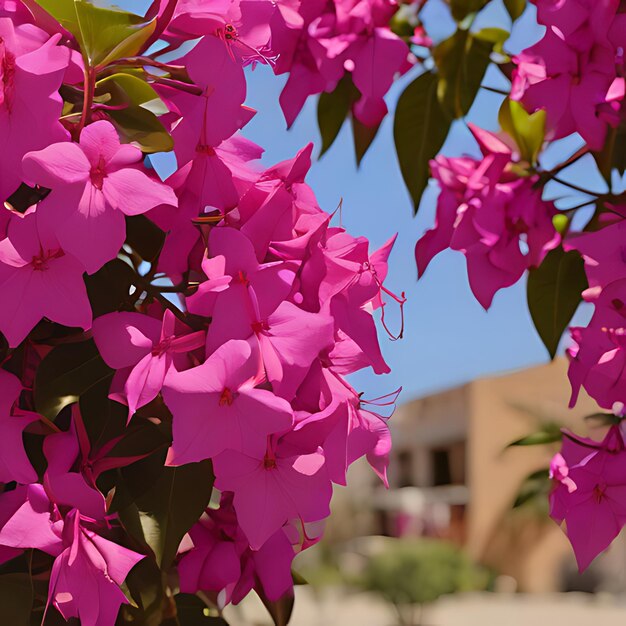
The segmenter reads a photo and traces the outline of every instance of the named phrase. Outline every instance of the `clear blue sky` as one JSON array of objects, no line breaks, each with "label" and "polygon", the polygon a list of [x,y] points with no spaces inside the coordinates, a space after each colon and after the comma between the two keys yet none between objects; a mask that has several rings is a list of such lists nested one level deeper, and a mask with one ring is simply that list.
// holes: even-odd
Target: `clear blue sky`
[{"label": "clear blue sky", "polygon": [[[393,343],[382,332],[380,337],[385,356],[392,369],[392,374],[378,377],[367,371],[356,374],[352,382],[369,397],[388,392],[400,386],[404,388],[403,400],[465,382],[479,376],[546,362],[548,356],[534,329],[526,306],[525,279],[513,287],[498,293],[489,312],[485,312],[473,297],[468,285],[464,256],[448,250],[434,259],[423,278],[417,282],[413,251],[416,240],[433,223],[437,190],[432,184],[424,195],[418,216],[413,218],[411,203],[400,174],[394,151],[391,114],[385,119],[376,139],[358,171],[355,162],[349,125],[345,125],[331,150],[313,165],[307,180],[315,191],[322,209],[332,212],[343,197],[343,224],[352,234],[367,236],[376,248],[395,233],[400,233],[391,259],[387,286],[395,292],[405,291],[408,298],[404,339]],[[316,118],[316,98],[310,99],[291,130],[287,130],[277,101],[286,77],[275,77],[268,68],[261,66],[248,73],[248,104],[259,111],[243,133],[266,149],[263,160],[267,165],[289,158],[310,141],[315,142],[317,154],[320,144]],[[467,119],[491,130],[497,130],[497,112],[502,96],[481,90]],[[424,18],[428,32],[437,42],[453,33],[455,26],[441,0],[429,0]],[[517,23],[506,46],[508,51],[516,52],[536,41],[541,35],[531,6]],[[458,121],[442,151],[447,155],[478,154],[477,147],[463,121]],[[500,0],[495,0],[473,27],[499,26],[509,30],[510,21]],[[544,165],[548,167],[577,149],[581,142],[578,137],[559,142],[545,157]],[[569,174],[572,180],[584,178],[588,185],[602,187],[602,181],[590,173],[595,169],[583,160]],[[416,74],[412,72],[394,84],[387,99],[391,112],[400,93]],[[506,89],[506,85],[497,69],[491,67],[483,84]],[[580,201],[578,196],[573,201],[565,187],[552,191],[552,197],[562,197],[562,207],[572,206]],[[589,312],[580,310],[576,320],[583,323]],[[138,11],[140,7],[128,2],[117,3]],[[388,319],[398,321],[391,304]]]}]

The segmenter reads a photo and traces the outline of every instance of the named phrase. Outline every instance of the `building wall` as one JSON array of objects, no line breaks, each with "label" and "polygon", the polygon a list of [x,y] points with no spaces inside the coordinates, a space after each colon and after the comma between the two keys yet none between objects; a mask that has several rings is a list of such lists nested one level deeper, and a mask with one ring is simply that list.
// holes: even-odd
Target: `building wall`
[{"label": "building wall", "polygon": [[597,405],[583,393],[573,411],[567,408],[570,392],[565,359],[558,359],[552,363],[500,376],[477,380],[472,383],[469,400],[468,459],[468,483],[470,492],[467,547],[472,555],[515,577],[520,588],[527,591],[557,590],[564,561],[571,560],[571,549],[561,530],[546,517],[546,511],[511,511],[511,507],[523,479],[533,471],[548,466],[551,456],[559,447],[536,446],[505,449],[508,443],[537,430],[542,422],[554,421],[569,427],[581,434],[589,434],[583,417],[597,411]]}]

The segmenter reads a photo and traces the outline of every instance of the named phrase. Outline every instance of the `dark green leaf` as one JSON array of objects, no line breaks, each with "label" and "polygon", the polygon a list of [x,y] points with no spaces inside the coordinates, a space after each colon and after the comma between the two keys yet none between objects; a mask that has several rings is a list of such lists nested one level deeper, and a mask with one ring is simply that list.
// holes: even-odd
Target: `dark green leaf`
[{"label": "dark green leaf", "polygon": [[357,165],[358,167],[377,134],[380,127],[380,124],[374,127],[369,127],[365,125],[352,116],[352,125],[354,144]]},{"label": "dark green leaf", "polygon": [[623,420],[617,416],[612,413],[603,413],[599,412],[587,416],[583,419],[590,421],[595,421],[597,425],[606,426],[618,425]]},{"label": "dark green leaf", "polygon": [[504,5],[508,12],[510,16],[512,21],[516,20],[521,16],[524,11],[526,7],[526,0],[504,0]]},{"label": "dark green leaf", "polygon": [[142,215],[130,216],[126,218],[126,239],[131,248],[141,256],[145,261],[152,262],[157,258],[163,246],[165,239],[165,233],[149,219]]},{"label": "dark green leaf", "polygon": [[31,613],[33,602],[32,583],[29,575],[25,573],[15,573],[0,576],[0,624],[11,626],[29,626]]},{"label": "dark green leaf", "polygon": [[537,503],[540,506],[545,508],[547,502],[547,498],[551,485],[548,469],[542,469],[532,473],[524,479],[512,507],[516,508],[533,503]]},{"label": "dark green leaf", "polygon": [[565,252],[561,246],[549,252],[540,267],[530,270],[527,286],[527,298],[530,313],[538,333],[552,358],[554,358],[561,337],[581,301],[581,294],[588,286],[584,270],[584,262],[576,251]]},{"label": "dark green leaf", "polygon": [[171,151],[173,147],[173,139],[158,118],[150,111],[145,108],[139,107],[130,107],[120,110],[114,110],[108,111],[108,115],[122,137],[128,142],[132,142],[138,145],[143,152],[148,154]]},{"label": "dark green leaf", "polygon": [[153,559],[148,557],[139,562],[130,572],[125,582],[125,590],[130,599],[134,600],[135,606],[127,605],[122,606],[122,613],[127,619],[122,623],[131,623],[143,626],[161,626],[163,608],[165,601],[165,591],[163,585],[163,575]]},{"label": "dark green leaf", "polygon": [[294,605],[294,598],[293,594],[286,594],[284,597],[277,601],[271,601],[268,599],[257,589],[257,593],[268,611],[274,622],[275,626],[287,626],[291,618]]},{"label": "dark green leaf", "polygon": [[415,213],[418,210],[420,200],[429,178],[429,161],[435,157],[441,148],[447,136],[451,122],[442,109],[437,97],[437,88],[438,80],[436,75],[426,71],[408,86],[398,100],[394,122],[394,134],[395,146],[403,178],[413,200]]},{"label": "dark green leaf", "polygon": [[102,444],[125,433],[128,416],[128,408],[117,402],[113,401],[108,398],[110,387],[110,378],[107,377],[91,387],[91,388],[81,395],[79,403],[84,424],[93,450],[97,450]]},{"label": "dark green leaf", "polygon": [[464,20],[468,16],[481,10],[490,0],[450,0],[450,9],[455,20],[460,21]]},{"label": "dark green leaf", "polygon": [[34,386],[34,399],[37,412],[53,420],[64,407],[77,401],[79,397],[101,381],[112,378],[113,372],[103,361],[93,340],[89,340],[78,343],[63,344],[56,347],[45,357],[38,368]]},{"label": "dark green leaf", "polygon": [[141,525],[146,542],[153,550],[158,564],[164,570],[168,569],[174,559],[179,545],[183,537],[198,520],[208,505],[213,485],[212,463],[208,460],[200,463],[194,463],[176,467],[164,467],[159,479],[150,490],[135,501],[139,512]]},{"label": "dark green leaf", "polygon": [[439,72],[438,96],[445,111],[454,118],[462,117],[468,113],[474,101],[490,61],[490,56],[495,46],[505,40],[509,33],[500,29],[487,29],[474,34],[459,28],[456,33],[436,46],[433,51],[433,56]]},{"label": "dark green leaf", "polygon": [[561,431],[559,426],[555,424],[553,425],[549,424],[544,426],[542,430],[533,433],[509,443],[507,447],[509,447],[543,445],[554,443],[561,440],[562,436]]},{"label": "dark green leaf", "polygon": [[98,317],[107,313],[127,309],[129,301],[129,294],[135,275],[134,269],[120,259],[114,259],[106,264],[97,272],[85,278],[88,293],[94,317]]},{"label": "dark green leaf", "polygon": [[520,102],[506,98],[503,102],[498,116],[501,127],[515,142],[522,158],[532,164],[536,164],[537,160],[545,139],[545,132],[546,114],[545,110],[539,110],[529,115]]},{"label": "dark green leaf", "polygon": [[98,7],[85,0],[28,0],[29,5],[35,2],[62,25],[68,31],[76,37],[85,58],[91,67],[104,66],[116,59],[137,54],[156,28],[156,20],[145,21],[141,16],[117,9]]},{"label": "dark green leaf", "polygon": [[323,92],[319,97],[317,111],[317,117],[319,129],[322,141],[322,147],[320,152],[320,156],[324,154],[333,144],[350,112],[352,104],[358,96],[358,92],[354,86],[350,76],[346,75],[338,84],[334,91],[330,93]]},{"label": "dark green leaf", "polygon": [[96,84],[96,97],[108,96],[106,102],[110,105],[120,105],[139,106],[157,115],[162,115],[168,112],[167,107],[153,88],[140,76],[130,72],[120,72],[99,80]]},{"label": "dark green leaf", "polygon": [[196,596],[188,594],[177,594],[175,598],[177,609],[177,615],[179,626],[228,626],[228,623],[221,617],[209,614],[209,610],[204,602]]}]

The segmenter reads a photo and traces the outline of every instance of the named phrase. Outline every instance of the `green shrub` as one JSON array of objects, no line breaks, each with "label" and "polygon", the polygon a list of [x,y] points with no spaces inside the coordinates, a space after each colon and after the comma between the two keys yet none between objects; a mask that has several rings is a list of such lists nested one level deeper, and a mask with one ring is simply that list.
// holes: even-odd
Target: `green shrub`
[{"label": "green shrub", "polygon": [[466,555],[452,544],[438,540],[417,539],[411,540],[389,539],[384,549],[370,558],[364,572],[363,583],[365,588],[379,593],[396,607],[407,605],[421,605],[433,602],[442,595],[465,591],[486,589],[490,578],[489,573],[484,569],[472,563]]}]

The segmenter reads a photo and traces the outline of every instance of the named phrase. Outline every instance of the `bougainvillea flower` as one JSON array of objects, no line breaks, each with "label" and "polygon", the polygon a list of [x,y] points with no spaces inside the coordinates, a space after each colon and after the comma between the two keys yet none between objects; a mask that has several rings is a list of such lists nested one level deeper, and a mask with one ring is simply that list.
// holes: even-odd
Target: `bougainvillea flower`
[{"label": "bougainvillea flower", "polygon": [[69,49],[58,45],[62,36],[56,35],[52,37],[32,24],[16,25],[12,18],[0,17],[0,138],[0,200],[4,200],[17,189],[23,179],[21,163],[23,155],[30,151],[42,149],[51,143],[66,140],[67,133],[59,121],[63,103],[58,91],[70,58]]},{"label": "bougainvillea flower", "polygon": [[[202,89],[202,93],[198,95],[180,92],[172,93],[168,92],[168,96],[183,117],[175,125],[172,132],[178,164],[182,166],[194,159],[198,152],[211,152],[224,140],[228,138],[245,125],[254,115],[255,111],[243,105],[246,94],[246,82],[241,65],[230,55],[226,44],[215,37],[205,37],[179,62],[184,65],[196,85]],[[211,65],[206,64],[207,57],[212,59]]]},{"label": "bougainvillea flower", "polygon": [[[489,134],[472,127],[484,155],[483,159],[437,157],[431,164],[434,177],[440,183],[441,191],[437,204],[437,214],[434,228],[427,231],[417,243],[414,251],[420,277],[434,256],[447,247],[460,251],[466,256],[470,286],[476,298],[485,309],[489,308],[496,291],[516,283],[527,268],[539,266],[548,251],[558,246],[560,238],[551,221],[556,211],[552,204],[542,199],[541,190],[535,188],[536,177],[519,177],[509,167],[512,157],[511,150],[495,136],[490,137],[488,143],[484,136]],[[525,235],[526,251],[520,246],[521,234]]]},{"label": "bougainvillea flower", "polygon": [[78,510],[73,510],[66,516],[63,531],[63,550],[52,566],[50,581],[49,599],[65,619],[78,618],[83,626],[111,626],[115,621],[121,605],[129,602],[120,587],[131,569],[146,556],[125,548],[106,539],[89,529],[89,520],[82,518]]},{"label": "bougainvillea flower", "polygon": [[291,407],[285,400],[264,389],[257,389],[258,357],[254,355],[248,342],[232,340],[224,344],[201,365],[183,372],[172,372],[167,378],[163,394],[165,402],[174,415],[172,448],[167,463],[178,465],[213,458],[225,450],[236,450],[252,456],[264,454],[268,434],[289,430],[293,420]]},{"label": "bougainvillea flower", "polygon": [[324,464],[324,456],[320,451],[309,454],[295,454],[287,444],[277,442],[270,437],[264,454],[252,456],[232,450],[225,451],[214,459],[217,488],[223,491],[232,491],[234,495],[234,505],[240,525],[247,537],[253,550],[257,550],[290,519],[299,519],[305,522],[317,521],[328,516],[332,488]]},{"label": "bougainvillea flower", "polygon": [[176,319],[171,310],[165,310],[162,321],[139,313],[125,312],[113,313],[97,318],[93,325],[95,341],[106,363],[111,367],[117,370],[129,369],[121,394],[116,394],[115,398],[128,404],[130,418],[137,409],[147,404],[157,396],[170,369],[174,363],[175,356],[180,355],[181,360],[186,360],[186,355],[205,345],[205,331],[192,332]]},{"label": "bougainvillea flower", "polygon": [[64,250],[53,233],[40,217],[38,210],[22,216],[16,214],[9,225],[7,238],[0,242],[0,285],[3,295],[3,305],[0,310],[0,329],[6,337],[11,347],[17,346],[40,320],[45,317],[60,324],[87,329],[91,326],[91,309],[83,279],[84,268],[79,261]]},{"label": "bougainvillea flower", "polygon": [[24,484],[32,483],[37,481],[37,475],[25,451],[22,435],[24,429],[31,423],[39,419],[37,414],[20,410],[17,406],[17,402],[22,391],[23,387],[19,379],[10,373],[0,369],[0,482],[7,483],[14,481]]},{"label": "bougainvillea flower", "polygon": [[57,235],[64,249],[71,253],[82,262],[89,273],[95,272],[108,260],[115,258],[125,239],[125,227],[124,216],[141,214],[161,204],[177,205],[177,198],[170,188],[132,165],[143,159],[141,150],[128,144],[121,144],[116,129],[108,121],[97,121],[82,130],[79,144],[68,142],[57,143],[37,152],[31,152],[23,158],[24,175],[31,181],[53,190],[49,198],[52,204],[46,218],[57,226]]},{"label": "bougainvillea flower", "polygon": [[[566,532],[574,550],[580,571],[586,569],[594,558],[608,547],[626,522],[626,482],[624,478],[624,471],[626,467],[626,453],[622,436],[618,429],[612,428],[602,443],[595,443],[596,449],[593,449],[594,442],[584,441],[577,447],[585,449],[570,460],[567,447],[561,451],[568,468],[567,476],[575,486],[574,490],[569,483],[557,478],[558,484],[552,498],[553,514],[557,522],[564,520],[566,524]],[[585,455],[580,461],[575,457]]]}]

